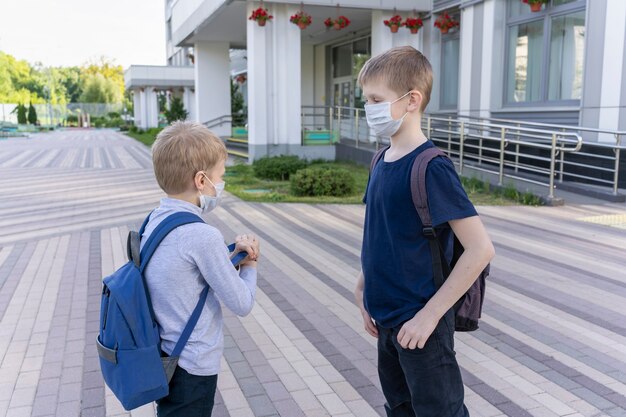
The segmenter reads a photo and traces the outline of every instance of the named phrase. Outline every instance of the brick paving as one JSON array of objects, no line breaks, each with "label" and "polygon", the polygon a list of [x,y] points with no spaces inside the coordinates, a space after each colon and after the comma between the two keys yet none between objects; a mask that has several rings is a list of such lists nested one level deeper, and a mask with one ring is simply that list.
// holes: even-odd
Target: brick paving
[{"label": "brick paving", "polygon": [[[97,330],[101,279],[125,262],[124,238],[163,197],[153,178],[149,149],[118,133],[104,130],[49,133],[0,141],[0,416],[155,416],[152,404],[126,413],[102,382],[94,341]],[[499,252],[493,263],[481,329],[473,334],[456,334],[456,350],[466,386],[466,402],[473,416],[626,416],[626,237],[621,220],[626,213],[623,203],[556,207],[478,207]],[[375,340],[365,334],[351,295],[358,273],[364,206],[352,205],[252,204],[229,197],[206,221],[220,228],[228,241],[238,232],[252,231],[263,238],[263,260],[259,266],[257,302],[250,316],[239,318],[225,310],[225,348],[214,416],[358,416],[384,416],[383,398],[377,378]]]}]

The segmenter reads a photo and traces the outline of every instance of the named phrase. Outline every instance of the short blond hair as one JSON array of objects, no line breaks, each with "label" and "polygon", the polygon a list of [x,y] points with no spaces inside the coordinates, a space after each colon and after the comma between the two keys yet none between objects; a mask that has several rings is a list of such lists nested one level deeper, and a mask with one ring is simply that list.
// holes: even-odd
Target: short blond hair
[{"label": "short blond hair", "polygon": [[386,83],[388,87],[400,95],[408,92],[412,90],[416,90],[422,93],[423,99],[419,111],[423,113],[430,100],[433,81],[433,73],[431,65],[427,58],[419,51],[410,46],[402,46],[389,49],[383,53],[371,58],[365,63],[360,72],[358,78],[358,83],[362,86],[367,83],[381,81]]},{"label": "short blond hair", "polygon": [[193,183],[193,178],[198,171],[210,171],[219,161],[228,159],[226,148],[222,140],[202,124],[184,121],[178,121],[162,130],[158,135],[152,147],[152,154],[155,176],[160,187],[168,194],[177,194],[187,191]]}]

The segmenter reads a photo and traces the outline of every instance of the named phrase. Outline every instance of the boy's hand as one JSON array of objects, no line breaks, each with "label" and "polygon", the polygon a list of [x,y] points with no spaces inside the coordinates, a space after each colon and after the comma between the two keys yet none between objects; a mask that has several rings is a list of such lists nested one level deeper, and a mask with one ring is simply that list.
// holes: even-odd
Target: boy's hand
[{"label": "boy's hand", "polygon": [[413,349],[417,348],[422,349],[438,324],[440,319],[431,313],[425,308],[423,308],[410,320],[404,323],[399,332],[397,338],[400,345],[405,349]]},{"label": "boy's hand", "polygon": [[234,252],[233,250],[233,255],[241,252],[248,252],[248,257],[243,261],[245,262],[249,260],[253,261],[257,261],[260,254],[260,243],[258,239],[255,235],[251,234],[244,234],[236,237],[235,242],[236,244]]},{"label": "boy's hand", "polygon": [[364,323],[364,327],[368,334],[372,336],[377,338],[378,336],[378,331],[376,325],[371,317],[367,311],[363,308],[360,308]]},{"label": "boy's hand", "polygon": [[355,289],[355,296],[356,304],[360,309],[364,323],[364,327],[368,334],[374,337],[378,338],[378,331],[376,325],[374,321],[364,307],[363,300],[364,278],[362,271],[361,271],[357,279],[357,285]]}]

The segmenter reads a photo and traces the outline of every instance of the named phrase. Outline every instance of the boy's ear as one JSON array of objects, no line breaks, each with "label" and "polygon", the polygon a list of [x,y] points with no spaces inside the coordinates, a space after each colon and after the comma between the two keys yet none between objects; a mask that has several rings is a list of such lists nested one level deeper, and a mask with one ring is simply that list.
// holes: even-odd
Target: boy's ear
[{"label": "boy's ear", "polygon": [[409,106],[407,110],[410,111],[420,110],[422,101],[423,101],[423,97],[422,93],[417,90],[411,90],[409,96]]},{"label": "boy's ear", "polygon": [[203,183],[206,181],[201,171],[198,171],[194,176],[194,187],[197,189],[201,189],[203,188],[205,184]]}]

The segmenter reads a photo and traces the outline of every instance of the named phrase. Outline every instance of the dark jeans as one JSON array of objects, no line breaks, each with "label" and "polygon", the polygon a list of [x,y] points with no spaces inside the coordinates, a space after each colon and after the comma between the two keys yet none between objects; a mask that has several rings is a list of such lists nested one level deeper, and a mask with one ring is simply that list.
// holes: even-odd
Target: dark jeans
[{"label": "dark jeans", "polygon": [[427,341],[423,349],[403,349],[396,338],[402,326],[389,329],[378,326],[378,370],[383,392],[387,401],[385,407],[388,417],[469,417],[469,413],[464,404],[464,389],[459,367],[455,357],[454,344],[454,319],[453,313],[451,309],[441,320]]},{"label": "dark jeans", "polygon": [[169,395],[157,401],[157,417],[211,417],[216,389],[217,381],[217,375],[205,376],[200,376],[192,375],[178,366],[169,385]]}]

